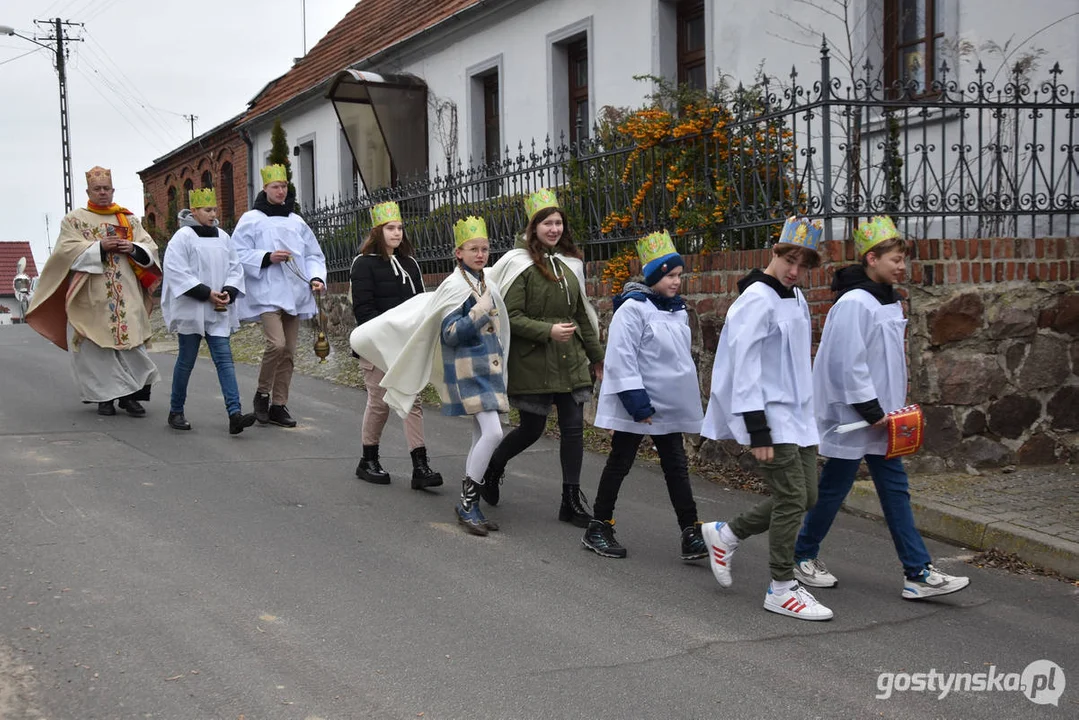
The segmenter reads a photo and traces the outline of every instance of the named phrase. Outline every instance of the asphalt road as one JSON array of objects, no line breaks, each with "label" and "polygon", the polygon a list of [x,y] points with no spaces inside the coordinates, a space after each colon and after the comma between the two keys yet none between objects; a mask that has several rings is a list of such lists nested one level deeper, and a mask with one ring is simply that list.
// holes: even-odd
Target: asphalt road
[{"label": "asphalt road", "polygon": [[[1079,717],[1079,595],[1072,584],[975,568],[961,561],[962,549],[930,542],[938,566],[973,578],[971,589],[924,604],[900,600],[901,574],[884,526],[842,514],[826,544],[825,556],[841,587],[817,593],[837,614],[831,623],[810,623],[773,615],[761,609],[767,578],[765,538],[750,539],[734,558],[734,588],[719,589],[705,564],[685,565],[678,560],[678,531],[657,466],[642,464],[626,480],[617,514],[619,538],[629,549],[628,560],[601,559],[579,547],[580,530],[556,520],[560,481],[556,444],[544,440],[510,466],[501,506],[490,512],[504,530],[481,540],[455,526],[452,507],[469,442],[468,422],[428,415],[427,434],[433,465],[449,480],[440,492],[413,492],[407,485],[409,461],[399,422],[391,418],[383,443],[384,463],[395,479],[384,488],[354,478],[363,393],[298,375],[289,406],[301,423],[295,431],[260,425],[231,438],[211,361],[202,358],[193,375],[186,413],[195,430],[183,434],[165,426],[173,355],[154,355],[164,377],[143,419],[96,416],[96,406],[79,404],[66,356],[24,326],[0,327],[0,719],[90,720],[112,718],[290,720],[392,718],[1050,718]],[[903,692],[913,673],[1019,673],[1041,658],[1061,666],[1051,685],[1067,684],[1057,706],[1033,703],[1019,690]],[[750,506],[756,497],[697,480],[694,484],[702,519],[728,518]],[[584,487],[592,495],[604,458],[585,457]],[[254,392],[254,367],[240,367],[240,386],[247,403]],[[893,695],[881,700],[881,673],[892,673]]]}]

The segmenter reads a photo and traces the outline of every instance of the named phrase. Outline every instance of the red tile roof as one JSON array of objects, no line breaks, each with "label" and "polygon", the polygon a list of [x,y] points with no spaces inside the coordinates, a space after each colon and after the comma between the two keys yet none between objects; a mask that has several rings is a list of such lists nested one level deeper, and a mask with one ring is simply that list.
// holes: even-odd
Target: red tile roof
[{"label": "red tile roof", "polygon": [[303,58],[286,73],[266,86],[253,100],[241,122],[245,122],[271,111],[294,97],[314,88],[340,71],[435,25],[469,7],[481,4],[481,0],[362,0],[315,45]]},{"label": "red tile roof", "polygon": [[12,283],[16,274],[16,266],[19,258],[25,257],[27,262],[26,274],[32,278],[38,275],[30,243],[23,241],[0,241],[0,295],[7,296],[14,296],[14,291]]}]

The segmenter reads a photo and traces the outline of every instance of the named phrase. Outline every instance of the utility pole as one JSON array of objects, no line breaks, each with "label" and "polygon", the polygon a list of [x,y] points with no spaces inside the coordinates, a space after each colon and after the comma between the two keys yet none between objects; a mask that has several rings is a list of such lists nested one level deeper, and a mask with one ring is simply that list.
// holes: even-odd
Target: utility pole
[{"label": "utility pole", "polygon": [[70,212],[72,208],[73,195],[71,171],[71,158],[65,64],[66,60],[66,52],[64,46],[65,40],[70,42],[77,41],[81,42],[82,38],[70,38],[65,33],[65,27],[70,26],[83,27],[83,24],[64,21],[57,17],[51,20],[34,20],[35,24],[52,25],[52,37],[35,38],[35,41],[40,40],[55,42],[55,63],[59,82],[63,163],[65,191],[65,212]]},{"label": "utility pole", "polygon": [[302,42],[303,51],[302,56],[306,56],[306,0],[301,0],[302,29],[302,33],[303,37]]},{"label": "utility pole", "polygon": [[190,121],[191,133],[191,139],[194,139],[195,135],[194,134],[194,122],[198,119],[198,115],[183,115],[183,119]]}]

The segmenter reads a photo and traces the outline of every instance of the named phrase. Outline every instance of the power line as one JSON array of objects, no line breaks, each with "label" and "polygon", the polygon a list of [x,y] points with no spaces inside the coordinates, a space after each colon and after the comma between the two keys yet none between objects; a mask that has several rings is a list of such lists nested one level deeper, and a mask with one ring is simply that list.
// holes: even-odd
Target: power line
[{"label": "power line", "polygon": [[[93,48],[87,47],[95,56],[103,55],[102,64],[107,67],[111,65],[119,75],[117,82],[126,88],[144,110],[165,113],[177,117],[185,117],[183,114],[159,108],[151,104],[145,94],[141,92],[119,64],[110,56],[106,48],[100,44],[91,33],[87,31],[87,37]],[[159,124],[170,133],[175,131],[165,123],[164,118],[158,118]]]},{"label": "power line", "polygon": [[[79,56],[91,71],[98,75],[100,82],[104,84],[134,112],[138,113],[140,109],[149,120],[156,124],[155,134],[160,130],[163,137],[169,137],[174,131],[159,118],[150,113],[146,109],[132,93],[128,88],[124,87],[121,81],[100,70],[91,59],[89,55]],[[93,51],[87,48],[92,55]],[[153,127],[149,122],[148,126]]]},{"label": "power line", "polygon": [[[112,92],[115,98],[126,107],[127,111],[122,111],[110,102],[114,109],[123,114],[128,122],[133,125],[132,118],[141,121],[147,131],[156,136],[156,140],[151,142],[156,146],[160,143],[171,145],[174,141],[168,137],[167,128],[164,134],[147,121],[140,113],[136,104],[123,93],[99,70],[85,58],[87,67],[98,77],[92,79],[84,73],[99,92],[104,97],[97,85],[102,85]],[[145,139],[150,139],[140,131]],[[82,67],[78,68],[82,73]]]},{"label": "power line", "polygon": [[127,113],[118,108],[96,85],[93,78],[83,71],[81,67],[76,67],[77,71],[90,81],[90,85],[102,98],[107,104],[115,110],[117,114],[123,118],[137,133],[153,147],[158,147],[159,141],[155,141],[146,136],[138,126],[136,126]]},{"label": "power line", "polygon": [[6,60],[0,61],[0,65],[4,65],[40,51],[44,48],[36,48],[34,49],[23,53],[12,58]]}]

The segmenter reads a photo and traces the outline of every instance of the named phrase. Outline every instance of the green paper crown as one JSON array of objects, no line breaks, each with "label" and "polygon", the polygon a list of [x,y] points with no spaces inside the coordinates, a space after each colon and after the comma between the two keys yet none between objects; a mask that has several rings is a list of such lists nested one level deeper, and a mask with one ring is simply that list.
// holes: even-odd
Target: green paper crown
[{"label": "green paper crown", "polygon": [[454,232],[455,248],[459,248],[464,244],[473,239],[488,239],[487,229],[484,219],[473,216],[469,216],[456,222],[454,226]]},{"label": "green paper crown", "polygon": [[530,223],[537,212],[548,207],[560,207],[555,192],[549,189],[542,189],[527,197],[524,202],[527,215]]},{"label": "green paper crown", "polygon": [[819,246],[823,232],[823,222],[819,220],[811,220],[807,217],[801,216],[790,216],[786,221],[778,243],[796,245],[819,253]]},{"label": "green paper crown", "polygon": [[263,167],[260,172],[264,187],[273,182],[288,182],[286,167],[282,164],[276,164]]},{"label": "green paper crown", "polygon": [[891,239],[900,237],[893,221],[888,216],[875,216],[859,225],[854,232],[854,239],[856,252],[859,257],[863,256],[876,245]]},{"label": "green paper crown", "polygon": [[651,261],[677,252],[671,237],[667,231],[664,230],[652,233],[641,239],[637,242],[637,251],[642,268]]},{"label": "green paper crown", "polygon": [[212,207],[216,208],[217,204],[215,192],[212,188],[203,188],[201,189],[194,189],[189,191],[189,202],[188,206],[190,209]]},{"label": "green paper crown", "polygon": [[402,222],[402,218],[398,203],[391,201],[387,201],[374,206],[370,210],[373,225],[377,226],[385,224],[389,222]]}]

